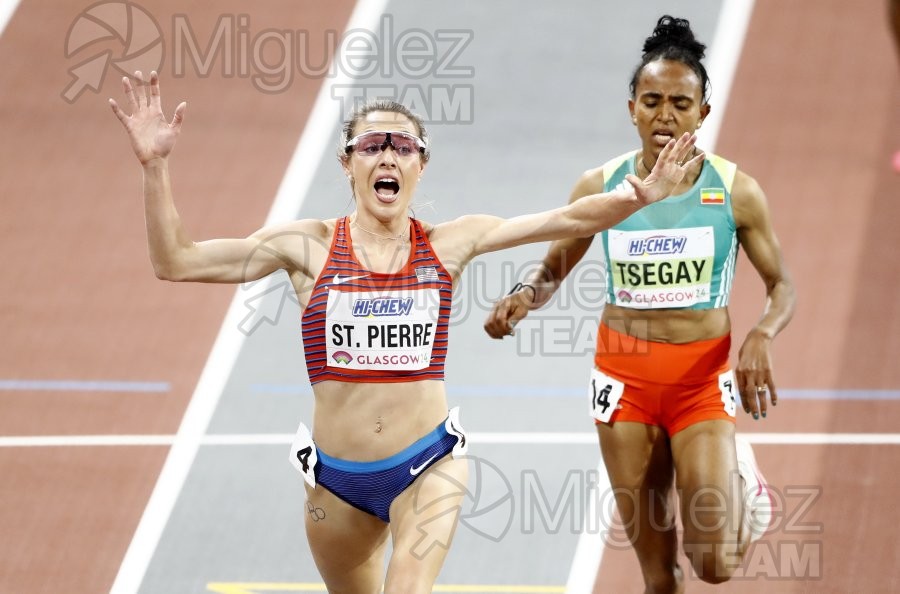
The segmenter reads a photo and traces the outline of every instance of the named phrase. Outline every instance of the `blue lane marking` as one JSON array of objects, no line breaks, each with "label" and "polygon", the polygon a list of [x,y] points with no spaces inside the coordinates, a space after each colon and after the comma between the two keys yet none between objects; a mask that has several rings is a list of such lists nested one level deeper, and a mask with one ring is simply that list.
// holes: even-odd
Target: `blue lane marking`
[{"label": "blue lane marking", "polygon": [[304,396],[312,396],[313,394],[310,384],[306,383],[255,383],[250,385],[250,389],[253,393],[264,394],[280,394]]},{"label": "blue lane marking", "polygon": [[856,389],[838,390],[814,389],[778,389],[779,397],[783,397],[791,399],[810,400],[900,400],[900,390],[860,390]]},{"label": "blue lane marking", "polygon": [[[82,380],[0,380],[0,391],[69,391],[102,392],[166,393],[172,390],[169,382],[153,382]],[[447,385],[447,395],[454,397],[543,397],[581,398],[586,393],[584,388],[567,386]],[[779,396],[786,399],[807,400],[900,400],[900,390],[865,390],[855,389],[839,390],[817,389],[785,389],[779,389]],[[254,393],[271,394],[292,394],[304,396],[313,395],[309,383],[256,383],[249,386]]]},{"label": "blue lane marking", "polygon": [[587,391],[587,385],[583,387],[543,386],[512,386],[508,385],[492,386],[464,385],[447,385],[447,394],[456,397],[483,397],[487,396],[512,397],[586,397]]},{"label": "blue lane marking", "polygon": [[160,393],[169,392],[172,388],[168,382],[103,381],[99,380],[4,380],[0,379],[0,391],[68,391],[91,392],[127,392]]},{"label": "blue lane marking", "polygon": [[[586,396],[586,388],[566,386],[457,385],[447,384],[447,394],[452,397],[543,397],[580,398]],[[808,400],[900,400],[900,390],[865,390],[789,389],[778,389],[779,397],[785,399]],[[309,384],[293,383],[254,383],[249,386],[254,393],[269,394],[291,394],[303,396],[312,396],[312,390]]]}]

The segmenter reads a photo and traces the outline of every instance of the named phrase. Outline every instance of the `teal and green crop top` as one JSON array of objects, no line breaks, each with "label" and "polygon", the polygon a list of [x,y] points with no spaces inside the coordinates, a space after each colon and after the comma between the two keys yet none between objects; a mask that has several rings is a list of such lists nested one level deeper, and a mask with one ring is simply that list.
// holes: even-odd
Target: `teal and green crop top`
[{"label": "teal and green crop top", "polygon": [[[737,169],[736,165],[715,155],[707,154],[701,173],[693,187],[686,192],[645,207],[617,225],[601,234],[606,262],[607,302],[623,307],[641,309],[682,308],[709,309],[727,306],[734,276],[738,247],[731,197],[732,187]],[[611,160],[603,166],[604,191],[611,191],[625,182],[625,174],[635,174],[635,157],[637,150]]]}]

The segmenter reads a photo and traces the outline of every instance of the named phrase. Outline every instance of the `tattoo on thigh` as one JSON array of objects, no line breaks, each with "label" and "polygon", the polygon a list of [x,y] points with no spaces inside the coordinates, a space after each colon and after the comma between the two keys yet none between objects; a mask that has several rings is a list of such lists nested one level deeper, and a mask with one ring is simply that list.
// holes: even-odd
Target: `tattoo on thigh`
[{"label": "tattoo on thigh", "polygon": [[325,519],[326,515],[324,509],[319,507],[314,506],[311,502],[307,501],[307,511],[309,515],[314,522],[317,522]]}]

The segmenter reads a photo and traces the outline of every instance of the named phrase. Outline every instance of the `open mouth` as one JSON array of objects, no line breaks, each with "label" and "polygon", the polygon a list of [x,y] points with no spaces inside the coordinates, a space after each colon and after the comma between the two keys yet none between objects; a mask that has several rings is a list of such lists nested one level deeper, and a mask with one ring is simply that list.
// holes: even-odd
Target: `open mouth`
[{"label": "open mouth", "polygon": [[381,200],[387,202],[393,202],[399,196],[400,184],[396,179],[391,177],[384,177],[377,179],[374,185],[375,195]]},{"label": "open mouth", "polygon": [[663,146],[669,142],[670,140],[674,138],[674,134],[668,130],[664,129],[658,129],[653,131],[652,138],[659,144]]}]

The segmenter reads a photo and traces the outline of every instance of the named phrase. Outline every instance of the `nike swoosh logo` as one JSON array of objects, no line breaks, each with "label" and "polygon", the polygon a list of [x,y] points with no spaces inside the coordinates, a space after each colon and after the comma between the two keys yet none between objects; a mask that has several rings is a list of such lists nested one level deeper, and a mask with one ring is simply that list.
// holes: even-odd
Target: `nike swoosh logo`
[{"label": "nike swoosh logo", "polygon": [[351,281],[360,279],[365,278],[369,276],[368,274],[346,277],[348,276],[340,276],[339,274],[335,274],[332,280],[332,284],[337,285]]},{"label": "nike swoosh logo", "polygon": [[437,454],[435,454],[425,462],[417,467],[410,467],[410,474],[414,476],[418,475],[429,463],[437,457]]}]

